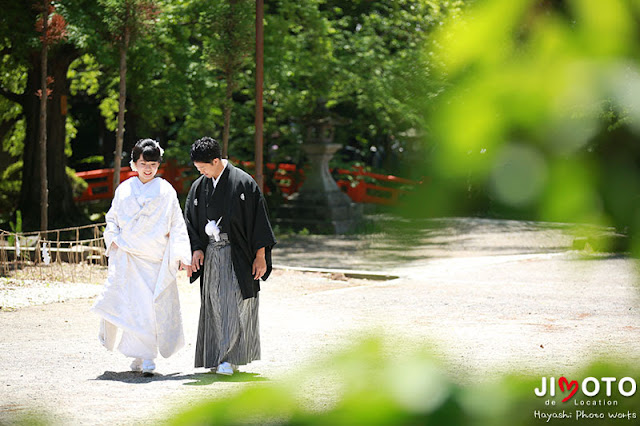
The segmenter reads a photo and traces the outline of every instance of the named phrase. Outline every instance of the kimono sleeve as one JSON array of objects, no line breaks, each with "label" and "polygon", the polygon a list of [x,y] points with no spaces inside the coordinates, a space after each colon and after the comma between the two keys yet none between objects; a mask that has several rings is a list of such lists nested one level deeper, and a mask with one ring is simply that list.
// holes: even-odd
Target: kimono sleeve
[{"label": "kimono sleeve", "polygon": [[204,251],[199,237],[198,226],[199,221],[198,216],[197,201],[198,195],[199,179],[190,188],[185,204],[184,220],[185,222],[192,253],[193,251],[200,250]]},{"label": "kimono sleeve", "polygon": [[277,243],[268,217],[266,202],[256,184],[253,187],[254,204],[253,219],[253,229],[251,243],[254,256],[258,249],[265,247],[265,258],[267,266],[267,270],[261,280],[265,280],[269,277],[272,270],[272,248]]},{"label": "kimono sleeve", "polygon": [[103,235],[106,247],[105,256],[110,256],[112,243],[118,244],[118,242],[121,231],[118,215],[118,209],[120,202],[119,191],[118,193],[117,189],[111,207],[105,216],[106,224],[107,224]]},{"label": "kimono sleeve", "polygon": [[191,264],[191,251],[190,240],[187,229],[177,197],[174,194],[171,201],[172,212],[169,235],[169,242],[171,246],[171,257],[170,261],[172,265],[176,264],[180,261],[184,264]]},{"label": "kimono sleeve", "polygon": [[253,218],[252,247],[253,254],[259,249],[263,247],[269,249],[277,243],[269,220],[266,203],[264,198],[259,190],[257,185],[253,185],[254,210],[252,213]]}]

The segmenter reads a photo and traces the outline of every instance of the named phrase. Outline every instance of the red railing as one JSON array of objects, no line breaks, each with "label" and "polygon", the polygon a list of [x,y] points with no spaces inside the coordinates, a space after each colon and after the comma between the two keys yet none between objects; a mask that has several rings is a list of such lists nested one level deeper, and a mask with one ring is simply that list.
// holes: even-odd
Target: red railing
[{"label": "red railing", "polygon": [[[365,171],[363,167],[357,166],[350,170],[342,169],[335,170],[339,176],[337,184],[354,202],[393,205],[399,201],[399,197],[408,191],[397,186],[413,187],[422,184],[422,181],[414,181],[390,175],[378,174]],[[113,169],[99,169],[90,171],[80,172],[76,174],[88,183],[88,187],[82,195],[75,199],[80,202],[103,199],[111,199],[113,195]],[[304,180],[304,170],[297,168],[295,164],[281,163],[266,163],[267,169],[273,171],[273,178],[279,190],[285,197],[297,193]],[[187,193],[192,180],[198,176],[193,167],[180,167],[172,162],[162,164],[157,174],[170,182],[179,194]],[[121,182],[137,174],[128,167],[121,168],[120,178]],[[254,167],[254,162],[240,160],[239,164],[249,171]],[[271,192],[271,188],[265,188],[265,192]]]},{"label": "red railing", "polygon": [[[335,170],[339,177],[336,181],[338,185],[354,202],[393,205],[397,203],[402,194],[407,193],[406,189],[401,188],[397,186],[414,187],[423,183],[421,181],[415,181],[390,175],[378,174],[365,171],[362,166],[354,166],[352,170],[340,169]],[[270,170],[274,170],[274,180],[282,193],[286,196],[292,195],[298,191],[304,181],[304,170],[297,168],[295,164],[281,163],[277,165],[269,163],[265,166]],[[251,171],[255,163],[248,161],[240,161],[241,165]]]},{"label": "red railing", "polygon": [[[377,174],[365,171],[363,167],[359,166],[354,166],[352,170],[338,169],[337,172],[342,179],[337,180],[338,185],[354,202],[390,205],[397,204],[401,195],[409,192],[405,189],[399,188],[395,186],[383,186],[386,184],[410,186],[412,187],[423,183],[420,181],[414,181],[390,175]],[[375,183],[366,181],[366,177],[375,181]],[[352,180],[346,177],[353,176]]]},{"label": "red railing", "polygon": [[[78,202],[81,202],[104,199],[109,199],[113,198],[113,180],[114,168],[77,172],[76,175],[83,179],[88,183],[88,188],[78,197],[74,199]],[[191,181],[185,174],[194,168],[188,167],[180,167],[172,162],[161,164],[157,175],[162,177],[172,184],[178,193],[185,193]],[[122,167],[120,174],[120,182],[138,174],[131,170],[130,167]]]},{"label": "red railing", "polygon": [[[273,163],[266,163],[265,167],[269,170],[274,172],[273,179],[281,193],[287,196],[297,193],[304,180],[304,170],[297,168],[296,164],[282,163],[277,164]],[[250,173],[254,168],[256,164],[252,161],[236,161],[240,165]],[[264,188],[266,193],[272,192],[273,188],[269,188],[267,183],[265,183],[266,188]]]}]

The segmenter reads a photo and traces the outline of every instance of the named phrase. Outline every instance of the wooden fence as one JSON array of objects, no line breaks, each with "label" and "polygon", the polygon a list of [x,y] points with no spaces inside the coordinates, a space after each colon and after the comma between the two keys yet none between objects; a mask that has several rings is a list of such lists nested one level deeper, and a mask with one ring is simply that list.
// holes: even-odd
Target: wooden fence
[{"label": "wooden fence", "polygon": [[103,270],[107,263],[105,255],[104,240],[102,234],[105,223],[39,232],[17,233],[10,232],[0,229],[0,276],[11,277],[18,279],[42,279],[49,278],[54,281],[91,282],[93,278],[92,274],[95,268],[87,266],[100,266]]}]

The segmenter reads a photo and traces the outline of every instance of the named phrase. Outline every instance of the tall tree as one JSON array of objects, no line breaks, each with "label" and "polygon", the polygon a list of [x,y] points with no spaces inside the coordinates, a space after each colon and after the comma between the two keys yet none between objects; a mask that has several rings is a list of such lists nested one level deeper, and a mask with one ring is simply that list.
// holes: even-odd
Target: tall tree
[{"label": "tall tree", "polygon": [[[372,1],[308,0],[273,0],[266,4],[265,51],[265,133],[272,138],[271,145],[279,148],[271,154],[282,160],[297,161],[298,143],[304,139],[305,117],[311,115],[318,103],[324,103],[330,113],[344,123],[336,129],[335,140],[366,153],[372,148],[385,149],[385,169],[390,171],[393,154],[405,160],[411,158],[409,149],[415,146],[407,135],[416,134],[422,123],[422,95],[435,89],[430,80],[430,57],[425,54],[425,44],[442,21],[462,6],[462,0],[425,1],[421,0]],[[400,171],[407,174],[407,167]]]},{"label": "tall tree", "polygon": [[120,174],[125,126],[126,92],[127,62],[127,53],[139,34],[149,28],[154,21],[158,13],[157,5],[155,0],[99,0],[98,2],[105,10],[104,17],[110,34],[117,46],[119,57],[119,96],[118,119],[114,160],[114,176],[113,187],[115,191],[120,182]]},{"label": "tall tree", "polygon": [[247,63],[254,46],[254,35],[255,9],[253,0],[224,0],[217,2],[208,2],[200,17],[200,23],[203,28],[202,34],[205,58],[210,60],[213,66],[220,70],[226,85],[223,106],[224,125],[223,132],[223,157],[228,155],[231,114],[234,103],[233,98],[234,91],[238,86],[239,74]]},{"label": "tall tree", "polygon": [[22,69],[25,73],[19,84],[7,84],[9,80],[1,80],[0,85],[0,94],[6,99],[19,105],[21,110],[19,117],[24,120],[24,141],[22,177],[22,183],[17,207],[22,211],[25,228],[36,229],[41,223],[41,186],[37,184],[41,179],[39,131],[40,127],[40,102],[42,96],[47,97],[46,124],[47,143],[46,158],[48,190],[57,195],[49,201],[47,224],[70,224],[79,217],[79,212],[73,202],[72,190],[66,171],[65,141],[66,137],[66,119],[63,104],[68,90],[66,73],[70,63],[79,54],[74,45],[65,39],[66,22],[62,15],[55,13],[50,14],[46,36],[49,50],[47,63],[49,86],[43,94],[41,70],[42,66],[42,45],[38,37],[43,36],[41,14],[43,2],[39,0],[18,2],[9,2],[3,6],[3,12],[0,18],[0,41],[2,48],[3,63],[8,64],[15,69]]},{"label": "tall tree", "polygon": [[49,38],[47,33],[49,27],[48,23],[51,5],[49,0],[44,0],[42,11],[43,16],[41,20],[42,24],[41,31],[42,31],[41,42],[42,46],[41,55],[41,79],[40,106],[40,120],[39,143],[40,148],[39,152],[40,156],[40,185],[41,189],[40,230],[46,231],[48,227],[48,194],[47,175],[46,152],[47,139],[46,126],[46,115],[48,92],[48,87],[47,62]]},{"label": "tall tree", "polygon": [[264,0],[256,0],[255,15],[255,29],[256,33],[255,56],[256,69],[255,78],[255,104],[255,151],[254,155],[255,161],[255,177],[259,188],[264,189],[263,162],[263,149],[264,145],[263,134],[263,103],[264,81]]}]

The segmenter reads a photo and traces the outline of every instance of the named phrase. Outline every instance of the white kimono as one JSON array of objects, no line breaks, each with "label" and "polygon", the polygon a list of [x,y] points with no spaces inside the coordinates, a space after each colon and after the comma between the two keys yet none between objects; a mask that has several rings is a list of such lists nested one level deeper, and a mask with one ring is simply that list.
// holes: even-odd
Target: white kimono
[{"label": "white kimono", "polygon": [[[91,310],[102,317],[99,340],[109,351],[114,349],[118,327],[123,332],[118,348],[125,356],[146,359],[155,359],[158,352],[164,357],[169,357],[184,345],[184,337],[176,277],[180,260],[186,264],[191,264],[191,249],[185,223],[175,190],[166,180],[157,177],[144,185],[136,175],[118,185],[111,207],[106,216],[107,225],[104,234],[108,258],[108,276],[103,292]],[[112,242],[118,246],[112,248]]]}]

